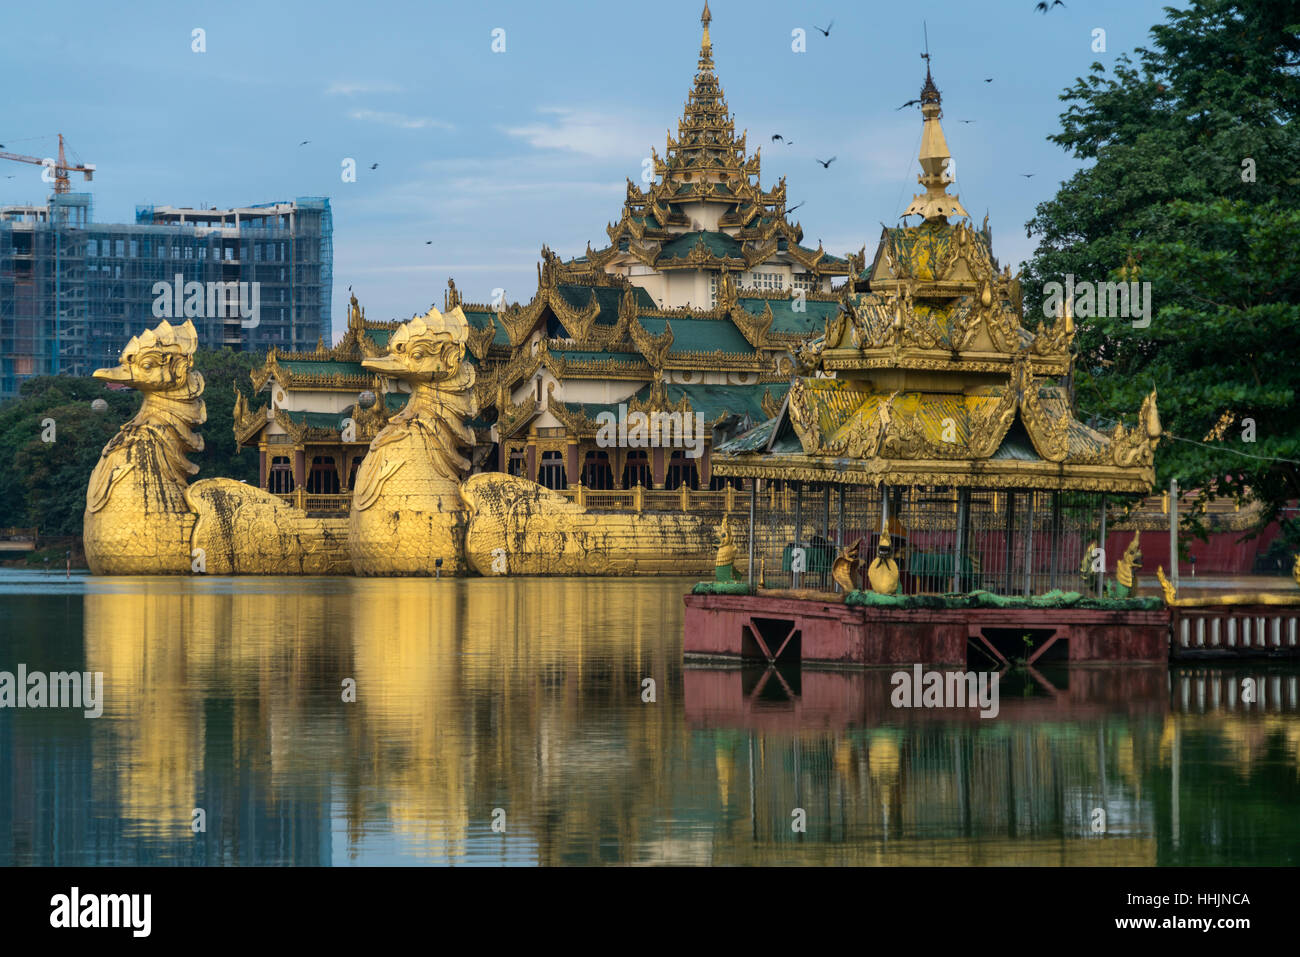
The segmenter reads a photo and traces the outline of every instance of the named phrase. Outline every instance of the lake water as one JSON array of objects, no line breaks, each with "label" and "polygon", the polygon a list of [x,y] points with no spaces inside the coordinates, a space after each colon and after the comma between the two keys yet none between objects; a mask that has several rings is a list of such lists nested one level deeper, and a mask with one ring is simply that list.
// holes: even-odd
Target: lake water
[{"label": "lake water", "polygon": [[[1066,669],[1004,675],[999,716],[891,708],[889,672],[701,670],[682,664],[682,580],[568,579],[375,580],[347,579],[92,578],[0,569],[0,670],[103,672],[102,716],[87,719],[79,709],[0,709],[0,864],[612,864],[1300,864],[1300,670],[1290,665]],[[1246,678],[1259,693],[1254,704],[1240,701]],[[645,678],[654,678],[655,701],[643,701]]]}]

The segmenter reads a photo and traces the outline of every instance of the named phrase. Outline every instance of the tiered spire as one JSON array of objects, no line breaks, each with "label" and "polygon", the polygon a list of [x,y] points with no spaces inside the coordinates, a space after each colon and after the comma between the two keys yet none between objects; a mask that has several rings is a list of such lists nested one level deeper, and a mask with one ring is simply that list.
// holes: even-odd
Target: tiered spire
[{"label": "tiered spire", "polygon": [[[678,169],[689,165],[701,170],[724,165],[723,160],[733,157],[744,163],[744,138],[736,138],[734,119],[729,113],[722,88],[715,73],[709,27],[712,17],[706,2],[701,18],[702,36],[697,74],[678,127],[678,136],[675,142],[670,138],[668,145],[668,167]],[[735,162],[724,164],[734,167]]]},{"label": "tiered spire", "polygon": [[929,55],[925,54],[927,69],[925,83],[921,91],[921,108],[924,119],[919,159],[923,172],[917,181],[927,189],[925,194],[915,196],[902,216],[921,215],[928,223],[946,223],[948,216],[970,217],[956,196],[947,194],[949,164],[951,157],[941,125],[941,95],[932,78],[929,66]]}]

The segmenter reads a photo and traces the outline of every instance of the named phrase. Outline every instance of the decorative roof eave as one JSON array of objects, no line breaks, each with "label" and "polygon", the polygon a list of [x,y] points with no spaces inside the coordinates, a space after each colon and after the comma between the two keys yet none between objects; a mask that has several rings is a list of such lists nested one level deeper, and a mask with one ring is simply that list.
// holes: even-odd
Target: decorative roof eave
[{"label": "decorative roof eave", "polygon": [[814,251],[807,250],[796,244],[791,244],[787,251],[791,258],[810,271],[819,276],[834,276],[847,275],[849,267],[848,262],[834,262],[824,261],[827,254],[821,245]]},{"label": "decorative roof eave", "polygon": [[749,355],[732,353],[693,351],[669,351],[662,366],[663,370],[684,371],[706,370],[711,371],[739,371],[764,373],[772,368],[769,356],[759,352]]},{"label": "decorative roof eave", "polygon": [[757,350],[769,346],[769,338],[774,320],[774,316],[769,302],[764,301],[764,312],[760,315],[755,315],[741,306],[733,298],[728,315],[737,328],[748,342]]},{"label": "decorative roof eave", "polygon": [[667,354],[671,348],[675,338],[669,321],[666,321],[664,331],[655,337],[643,327],[635,315],[628,318],[628,333],[634,345],[652,368],[662,368]]},{"label": "decorative roof eave", "polygon": [[609,359],[593,360],[572,360],[563,358],[563,353],[547,351],[544,355],[538,351],[541,356],[541,365],[559,379],[574,378],[644,379],[652,372],[652,368],[647,362]]},{"label": "decorative roof eave", "polygon": [[497,426],[499,439],[507,438],[517,433],[540,413],[539,404],[530,396],[519,403],[513,403],[503,396],[494,404],[498,404],[498,413]]},{"label": "decorative roof eave", "polygon": [[925,459],[912,460],[831,458],[801,454],[720,454],[715,451],[711,460],[711,473],[726,477],[759,478],[874,486],[880,484],[910,486],[919,485],[1017,490],[1084,491],[1130,494],[1148,494],[1154,483],[1154,469],[1142,466],[1119,469],[1114,466],[1065,464],[1011,460],[984,460],[976,461]]},{"label": "decorative roof eave", "polygon": [[247,446],[269,423],[268,406],[264,404],[255,410],[250,411],[245,407],[244,415],[235,415],[232,425],[232,429],[238,444]]},{"label": "decorative roof eave", "polygon": [[[859,351],[855,349],[828,350],[822,355],[821,366],[828,371],[839,371],[881,369],[936,370],[954,373],[973,373],[1006,372],[1015,365],[1015,356],[996,352],[952,352],[941,348],[929,349],[909,349],[899,352],[887,347]],[[1064,376],[1070,370],[1068,357],[1029,354],[1026,359],[1035,374],[1041,376]]]}]

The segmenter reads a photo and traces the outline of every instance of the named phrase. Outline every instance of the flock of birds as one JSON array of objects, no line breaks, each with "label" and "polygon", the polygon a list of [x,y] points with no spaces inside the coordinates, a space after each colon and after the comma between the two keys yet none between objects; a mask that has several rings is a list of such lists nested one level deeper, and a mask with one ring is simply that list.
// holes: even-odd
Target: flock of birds
[{"label": "flock of birds", "polygon": [[[1034,11],[1045,14],[1057,6],[1065,7],[1063,0],[1053,0],[1050,4],[1045,0],[1041,0],[1033,7]],[[774,133],[771,137],[771,142],[781,142],[788,146],[793,145],[794,141],[786,138],[781,133]],[[829,38],[834,22],[833,18],[825,28],[814,24],[814,26],[824,37]],[[830,165],[835,162],[837,156],[832,156],[826,160],[814,157],[815,161],[825,169],[829,169]],[[907,101],[895,109],[899,111],[920,104],[921,100],[917,98]],[[964,124],[976,123],[975,119],[961,119],[957,121]],[[787,214],[805,204],[801,202],[786,210]],[[990,76],[982,79],[986,84],[994,82],[994,77]],[[1036,173],[1022,173],[1021,176],[1027,179],[1033,177]],[[928,59],[928,54],[922,54],[922,57]]]},{"label": "flock of birds", "polygon": [[[1037,12],[1045,14],[1057,6],[1065,7],[1063,0],[1053,0],[1050,4],[1044,0],[1040,0],[1033,9]],[[814,23],[814,28],[828,39],[835,22],[832,18],[824,28]],[[815,161],[826,171],[837,160],[837,156],[833,155],[828,159],[824,160],[814,157]],[[795,142],[775,132],[771,137],[771,142],[779,142],[791,147]],[[920,104],[922,100],[918,98],[907,101],[895,110],[899,111]],[[803,201],[785,210],[787,214],[803,206]],[[961,119],[957,122],[965,124],[976,123],[975,119]],[[311,144],[311,140],[304,140],[297,144],[301,147]],[[1027,179],[1033,177],[1035,173],[1022,173],[1021,176]],[[988,83],[994,82],[993,76],[983,78],[983,82]],[[370,165],[370,170],[377,170],[380,164],[376,162]],[[433,245],[431,240],[424,245]],[[927,53],[921,55],[928,59]],[[0,144],[2,150],[4,144]]]}]

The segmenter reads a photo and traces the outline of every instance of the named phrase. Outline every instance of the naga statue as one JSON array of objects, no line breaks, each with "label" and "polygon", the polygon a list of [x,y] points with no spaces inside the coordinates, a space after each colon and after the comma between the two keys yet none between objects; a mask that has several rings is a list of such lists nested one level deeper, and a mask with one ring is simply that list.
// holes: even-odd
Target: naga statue
[{"label": "naga statue", "polygon": [[190,320],[176,327],[166,321],[128,342],[116,367],[95,370],[94,378],[129,386],[143,394],[141,409],[106,445],[88,483],[83,532],[87,560],[93,574],[332,574],[347,566],[343,538],[323,522],[285,504],[275,495],[232,479],[216,478],[188,484],[199,468],[186,457],[204,448],[203,438],[193,430],[206,421],[203,376],[192,368],[198,336]]},{"label": "naga statue", "polygon": [[832,566],[832,577],[846,596],[850,593],[859,589],[859,584],[863,563],[859,556],[862,539],[858,538],[851,544],[841,549]]},{"label": "naga statue", "polygon": [[1109,597],[1116,599],[1129,598],[1136,589],[1136,570],[1142,566],[1142,555],[1140,551],[1140,528],[1135,534],[1116,566],[1115,579],[1107,582]]}]

